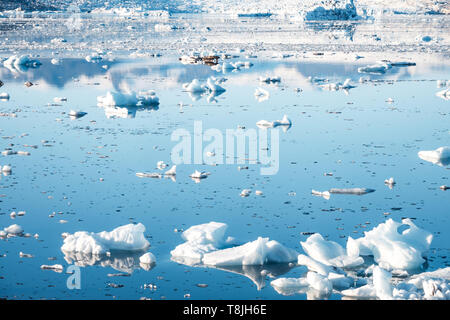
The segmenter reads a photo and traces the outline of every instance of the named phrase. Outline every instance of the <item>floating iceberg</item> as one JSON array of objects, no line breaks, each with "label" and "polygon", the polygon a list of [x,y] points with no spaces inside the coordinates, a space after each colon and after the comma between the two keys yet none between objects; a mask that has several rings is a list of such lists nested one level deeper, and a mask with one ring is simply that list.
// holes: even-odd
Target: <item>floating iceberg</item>
[{"label": "floating iceberg", "polygon": [[321,192],[321,191],[312,190],[311,192],[313,195],[322,197],[327,200],[330,199],[330,193],[329,191],[325,191]]},{"label": "floating iceberg", "polygon": [[294,250],[285,247],[276,241],[266,238],[258,237],[258,239],[240,246],[229,248],[208,253],[205,254],[202,260],[203,264],[215,266],[228,266],[251,265],[262,265],[276,263],[286,263],[298,260],[297,259],[298,253]]},{"label": "floating iceberg", "polygon": [[364,262],[363,258],[362,258],[357,255],[348,255],[342,246],[335,242],[326,240],[319,234],[315,233],[309,237],[305,242],[301,242],[302,247],[304,250],[310,257],[319,262],[329,266],[341,267],[342,268],[355,267],[363,264]]},{"label": "floating iceberg", "polygon": [[175,261],[189,265],[200,264],[205,253],[217,250],[225,245],[225,232],[228,227],[226,224],[217,222],[211,222],[209,223],[193,226],[183,232],[181,236],[186,242],[177,246],[171,253],[172,257]]},{"label": "floating iceberg", "polygon": [[99,106],[104,107],[111,106],[136,106],[138,102],[137,98],[136,93],[132,92],[128,93],[110,92],[108,91],[106,95],[97,97],[97,101]]},{"label": "floating iceberg", "polygon": [[353,188],[343,189],[337,188],[333,188],[329,190],[329,193],[340,194],[348,194],[361,195],[374,192],[375,191],[374,189],[366,188]]},{"label": "floating iceberg", "polygon": [[156,258],[151,252],[147,252],[139,258],[140,263],[145,264],[152,264],[156,263]]},{"label": "floating iceberg", "polygon": [[109,232],[105,231],[97,233],[82,231],[69,235],[64,239],[64,243],[61,249],[64,252],[79,252],[85,254],[91,254],[95,255],[106,254],[112,250],[127,251],[137,251],[146,249],[149,245],[149,243],[144,236],[145,226],[140,223],[121,226]]},{"label": "floating iceberg", "polygon": [[10,95],[8,93],[2,92],[4,93],[0,93],[0,100],[8,100],[10,99]]},{"label": "floating iceberg", "polygon": [[296,260],[298,255],[296,251],[285,247],[276,241],[260,237],[256,240],[239,246],[224,248],[229,244],[230,240],[225,238],[225,234],[227,227],[225,223],[211,222],[206,224],[196,225],[183,232],[182,237],[186,242],[178,246],[171,251],[172,259],[178,262],[189,265],[205,265],[218,267],[235,266],[262,265],[276,263],[288,263]]},{"label": "floating iceberg", "polygon": [[[153,91],[143,92],[141,91],[139,95],[132,91],[126,93],[116,92],[112,92],[108,91],[106,95],[97,97],[98,106],[103,107],[131,107],[146,106],[159,105],[159,99]],[[128,109],[126,112],[128,113]]]},{"label": "floating iceberg", "polygon": [[18,235],[23,234],[24,230],[23,229],[20,225],[14,224],[7,227],[2,230],[7,234],[4,235]]},{"label": "floating iceberg", "polygon": [[380,62],[377,64],[358,68],[358,72],[361,73],[381,74],[387,73],[385,72],[393,67],[392,66],[390,63],[386,62]]},{"label": "floating iceberg", "polygon": [[[411,270],[420,268],[425,261],[423,258],[425,251],[428,250],[433,239],[433,235],[427,231],[420,229],[409,219],[404,219],[401,224],[390,219],[382,223],[370,231],[366,232],[364,238],[354,239],[349,237],[347,243],[347,254],[351,256],[365,256],[372,255],[377,263],[382,267],[386,269],[390,269]],[[409,228],[402,230],[405,227]]]},{"label": "floating iceberg", "polygon": [[421,159],[441,166],[450,164],[450,147],[446,146],[444,146],[431,151],[420,151],[419,150],[418,155]]}]

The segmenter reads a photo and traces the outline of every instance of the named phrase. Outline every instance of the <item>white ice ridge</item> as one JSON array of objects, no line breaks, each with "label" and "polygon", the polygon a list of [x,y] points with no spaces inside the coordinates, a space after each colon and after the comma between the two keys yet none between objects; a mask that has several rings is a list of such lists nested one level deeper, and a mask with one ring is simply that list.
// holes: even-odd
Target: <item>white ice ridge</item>
[{"label": "white ice ridge", "polygon": [[117,92],[112,92],[108,91],[106,95],[97,97],[98,106],[103,107],[127,106],[131,107],[142,106],[150,106],[159,104],[159,99],[153,91],[141,92],[137,94],[133,91],[125,93]]},{"label": "white ice ridge", "polygon": [[111,250],[132,251],[137,251],[146,249],[151,244],[144,238],[145,226],[139,222],[138,224],[130,224],[121,226],[109,232],[105,231],[97,233],[82,231],[67,235],[64,240],[64,243],[61,249],[64,253],[69,252],[78,252],[86,254],[91,254],[98,255],[107,253]]},{"label": "white ice ridge", "polygon": [[230,242],[224,238],[227,227],[225,223],[211,222],[209,223],[193,226],[183,232],[182,237],[186,242],[178,246],[171,251],[172,259],[178,262],[190,265],[202,264],[213,266],[232,266],[261,265],[273,263],[285,263],[295,261],[298,255],[296,251],[285,247],[276,241],[260,237],[256,240],[240,246],[225,248]]},{"label": "white ice ridge", "polygon": [[436,150],[426,151],[420,151],[418,152],[418,156],[423,160],[431,162],[434,164],[442,165],[443,164],[450,162],[450,147],[446,146],[438,148]]}]

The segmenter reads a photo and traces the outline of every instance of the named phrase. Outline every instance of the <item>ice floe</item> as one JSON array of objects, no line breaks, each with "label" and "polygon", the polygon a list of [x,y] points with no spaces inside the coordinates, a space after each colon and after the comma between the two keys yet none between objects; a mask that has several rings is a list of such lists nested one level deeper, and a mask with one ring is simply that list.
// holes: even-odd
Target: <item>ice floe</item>
[{"label": "ice floe", "polygon": [[[423,257],[429,248],[433,238],[433,235],[427,231],[420,229],[409,219],[403,219],[401,223],[390,219],[382,223],[370,231],[364,233],[364,237],[358,239],[348,238],[347,245],[347,253],[351,256],[365,256],[372,255],[377,263],[382,267],[386,269],[393,269],[410,270],[419,269],[425,261]],[[407,229],[402,230],[403,226]]]},{"label": "ice floe", "polygon": [[70,110],[69,115],[72,119],[77,119],[82,117],[86,115],[88,113],[81,111]]},{"label": "ice floe", "polygon": [[40,268],[44,270],[51,270],[55,272],[61,273],[64,269],[62,265],[60,264],[55,264],[53,265],[41,265],[41,267]]},{"label": "ice floe", "polygon": [[274,128],[278,126],[284,126],[291,127],[292,123],[290,119],[286,116],[288,115],[284,115],[282,119],[283,120],[277,120],[273,121],[263,120],[258,121],[256,124],[259,128]]},{"label": "ice floe", "polygon": [[434,150],[428,151],[420,151],[419,150],[418,155],[421,159],[438,165],[443,166],[450,164],[450,147],[446,146],[442,147],[440,147]]},{"label": "ice floe", "polygon": [[313,259],[319,262],[329,266],[333,266],[343,268],[349,268],[358,266],[363,264],[364,260],[356,254],[349,255],[343,247],[337,243],[333,241],[329,241],[324,239],[320,234],[317,233],[310,236],[305,242],[301,242],[302,247],[305,252]]},{"label": "ice floe", "polygon": [[374,192],[375,191],[374,189],[366,188],[343,188],[345,189],[337,188],[331,188],[329,191],[330,193],[335,194],[348,194],[361,195]]},{"label": "ice floe", "polygon": [[156,262],[156,257],[150,252],[148,252],[141,256],[140,256],[139,260],[141,264],[146,264],[150,265],[151,264],[155,264]]},{"label": "ice floe", "polygon": [[206,253],[203,255],[202,263],[206,265],[219,266],[261,265],[275,263],[286,263],[297,260],[298,253],[294,250],[285,247],[275,240],[270,240],[267,238],[258,237],[258,239],[240,246],[225,249]]},{"label": "ice floe", "polygon": [[132,91],[126,92],[114,92],[108,91],[106,95],[97,97],[98,106],[103,107],[129,107],[146,106],[159,105],[159,99],[153,91],[141,92],[138,94]]},{"label": "ice floe", "polygon": [[7,227],[3,229],[5,235],[19,235],[23,234],[24,230],[20,225],[14,224]]},{"label": "ice floe", "polygon": [[178,262],[189,265],[206,265],[219,267],[230,266],[261,265],[276,263],[284,263],[296,261],[298,254],[296,251],[285,247],[276,241],[260,237],[256,240],[239,246],[225,247],[230,245],[231,238],[225,239],[225,234],[227,227],[225,223],[211,222],[206,224],[196,225],[183,232],[182,237],[186,242],[178,246],[171,251],[172,259]]},{"label": "ice floe", "polygon": [[62,252],[79,252],[85,254],[92,254],[97,255],[106,254],[112,250],[131,251],[137,251],[146,249],[149,245],[149,242],[144,238],[145,227],[140,223],[136,224],[130,224],[121,226],[109,232],[105,231],[97,233],[82,231],[67,235],[61,248]]}]

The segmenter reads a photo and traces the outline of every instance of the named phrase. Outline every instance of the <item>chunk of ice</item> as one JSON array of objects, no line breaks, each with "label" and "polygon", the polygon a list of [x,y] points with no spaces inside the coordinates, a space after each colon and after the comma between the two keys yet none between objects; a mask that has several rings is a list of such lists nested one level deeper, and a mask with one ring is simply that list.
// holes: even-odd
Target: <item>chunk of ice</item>
[{"label": "chunk of ice", "polygon": [[149,246],[149,242],[144,237],[145,226],[140,223],[121,226],[109,232],[105,231],[97,233],[82,231],[76,232],[65,237],[63,246],[60,248],[64,252],[80,252],[86,254],[106,254],[111,250],[134,251],[144,250]]}]

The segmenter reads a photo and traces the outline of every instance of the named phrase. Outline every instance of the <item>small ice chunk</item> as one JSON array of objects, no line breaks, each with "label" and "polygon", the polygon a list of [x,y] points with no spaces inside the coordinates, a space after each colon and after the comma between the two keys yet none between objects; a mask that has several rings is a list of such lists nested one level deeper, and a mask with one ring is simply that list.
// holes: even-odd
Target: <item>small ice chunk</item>
[{"label": "small ice chunk", "polygon": [[136,95],[136,93],[132,92],[127,93],[113,92],[108,91],[106,95],[97,97],[97,101],[99,106],[102,107],[106,107],[111,106],[109,107],[118,106],[136,106],[139,101]]},{"label": "small ice chunk", "polygon": [[10,165],[5,165],[2,167],[0,166],[1,167],[1,171],[4,173],[11,173],[12,171],[12,169]]},{"label": "small ice chunk", "polygon": [[175,176],[176,174],[176,165],[173,165],[171,168],[164,173],[167,176]]},{"label": "small ice chunk", "polygon": [[330,199],[330,193],[329,191],[319,192],[321,191],[312,190],[312,192],[311,193],[316,196],[320,196],[327,200]]},{"label": "small ice chunk", "polygon": [[165,169],[168,165],[165,163],[163,162],[165,161],[158,161],[157,164],[157,168],[161,170]]},{"label": "small ice chunk", "polygon": [[332,282],[326,277],[314,272],[309,271],[307,275],[306,279],[310,287],[311,287],[319,292],[324,295],[327,295],[331,293],[333,288]]},{"label": "small ice chunk", "polygon": [[147,264],[152,264],[156,263],[156,258],[151,252],[147,252],[139,258],[140,263]]},{"label": "small ice chunk", "polygon": [[16,235],[22,234],[24,232],[23,228],[20,225],[14,224],[6,228],[4,228],[4,230],[7,234]]},{"label": "small ice chunk", "polygon": [[55,265],[41,265],[41,267],[40,268],[44,270],[50,270],[60,273],[64,270],[62,269],[64,269],[62,265],[58,264],[53,264]]},{"label": "small ice chunk", "polygon": [[203,171],[201,171],[195,170],[194,173],[193,173],[189,176],[194,179],[202,179],[207,178],[208,175],[210,175],[210,173]]},{"label": "small ice chunk", "polygon": [[375,288],[376,294],[379,299],[385,300],[389,300],[393,298],[392,294],[392,290],[393,290],[391,285],[390,282],[392,276],[391,275],[388,271],[384,270],[378,266],[375,266],[373,270],[373,284]]},{"label": "small ice chunk", "polygon": [[162,175],[159,173],[149,173],[141,172],[137,172],[136,175],[137,177],[144,178],[162,178]]},{"label": "small ice chunk", "polygon": [[306,278],[279,278],[270,282],[271,285],[278,293],[287,295],[295,293],[301,290],[301,289],[309,287],[309,283]]},{"label": "small ice chunk", "polygon": [[201,85],[198,79],[194,79],[189,83],[184,83],[183,85],[183,89],[188,92],[195,93],[202,93],[206,91],[207,89],[208,88],[204,85]]},{"label": "small ice chunk", "polygon": [[358,72],[361,73],[368,73],[379,74],[383,74],[393,66],[390,63],[386,62],[380,62],[380,63],[373,65],[358,68]]},{"label": "small ice chunk", "polygon": [[349,188],[345,189],[333,188],[329,190],[330,193],[341,194],[348,194],[361,195],[373,192],[375,191],[374,189],[366,188]]},{"label": "small ice chunk", "polygon": [[241,197],[247,197],[251,194],[251,190],[249,189],[243,189],[240,194]]},{"label": "small ice chunk", "polygon": [[436,97],[437,96],[445,100],[450,100],[450,88],[449,88],[442,90],[436,93]]},{"label": "small ice chunk", "polygon": [[261,128],[270,128],[280,126],[286,126],[290,127],[292,124],[291,120],[286,116],[288,115],[284,115],[282,119],[282,120],[269,121],[265,120],[261,120],[256,123],[257,126]]},{"label": "small ice chunk", "polygon": [[77,119],[82,117],[86,115],[87,114],[86,112],[70,110],[69,115],[71,117]]}]

